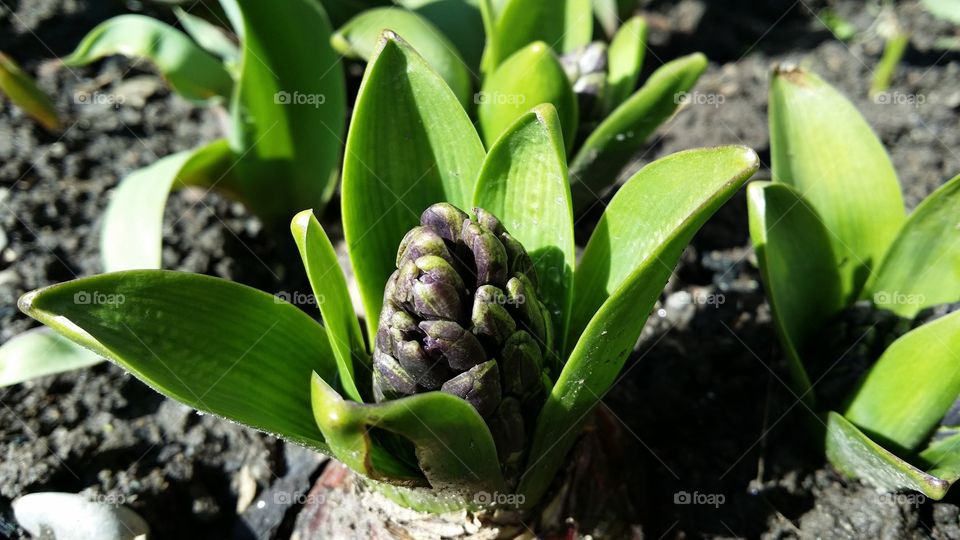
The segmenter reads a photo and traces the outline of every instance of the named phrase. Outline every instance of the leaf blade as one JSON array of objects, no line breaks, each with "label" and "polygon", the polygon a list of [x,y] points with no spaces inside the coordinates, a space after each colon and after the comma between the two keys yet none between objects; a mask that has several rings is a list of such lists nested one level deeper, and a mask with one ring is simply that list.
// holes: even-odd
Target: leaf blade
[{"label": "leaf blade", "polygon": [[337,364],[341,384],[349,396],[357,402],[364,402],[356,381],[358,367],[367,369],[359,371],[361,376],[367,376],[370,370],[367,354],[359,324],[351,302],[346,279],[339,265],[336,253],[332,244],[311,210],[305,210],[295,216],[291,224],[291,229],[323,319]]},{"label": "leaf blade", "polygon": [[216,97],[228,98],[232,90],[233,80],[219,61],[194,43],[186,34],[156,19],[141,15],[127,14],[108,19],[90,31],[76,48],[63,62],[69,66],[83,66],[107,56],[116,54],[149,60],[176,91],[188,99],[201,102]]},{"label": "leaf blade", "polygon": [[385,32],[378,53],[369,64],[357,98],[344,158],[342,197],[344,233],[364,307],[369,340],[375,336],[384,287],[394,268],[396,250],[405,232],[419,223],[419,214],[431,204],[445,201],[464,209],[471,203],[477,174],[485,155],[480,139],[467,116],[448,87],[420,56],[394,34]]},{"label": "leaf blade", "polygon": [[506,0],[495,19],[496,23],[496,31],[493,38],[496,42],[492,52],[495,56],[491,67],[496,67],[516,52],[531,43],[541,41],[549,44],[561,53],[570,52],[589,43],[593,33],[593,14],[590,0],[561,0],[557,2],[543,2],[539,0]]},{"label": "leaf blade", "polygon": [[773,181],[791,184],[813,205],[831,233],[835,256],[841,267],[844,297],[849,301],[855,300],[860,294],[869,274],[878,264],[905,219],[905,211],[895,170],[883,146],[859,112],[846,98],[814,74],[797,69],[780,69],[774,74],[770,89],[769,116]]},{"label": "leaf blade", "polygon": [[[315,369],[331,379],[337,371],[324,329],[295,306],[278,301],[275,297],[249,287],[204,275],[158,270],[136,270],[94,276],[47,287],[25,295],[20,302],[21,310],[73,341],[117,363],[156,390],[190,406],[262,430],[324,452],[329,451],[310,413],[309,378]],[[189,308],[190,317],[181,316]]]},{"label": "leaf blade", "polygon": [[[577,308],[572,318],[567,341],[572,351],[538,418],[527,469],[521,479],[519,490],[532,502],[540,498],[572,443],[587,414],[610,387],[640,334],[643,324],[687,243],[702,225],[758,168],[759,161],[755,153],[747,148],[733,146],[679,152],[648,165],[628,181],[611,202],[587,245],[575,274],[574,303]],[[685,183],[674,182],[676,178],[687,178]],[[665,200],[674,203],[666,207],[660,203]]]},{"label": "leaf blade", "polygon": [[21,383],[39,377],[87,367],[104,361],[100,356],[77,345],[47,328],[35,328],[19,334],[0,346],[0,387]]},{"label": "leaf blade", "polygon": [[[874,303],[891,310],[903,317],[913,317],[924,308],[942,303],[954,302],[960,299],[960,237],[957,233],[960,223],[956,218],[956,211],[960,206],[960,175],[939,188],[916,208],[897,235],[878,268],[869,289]],[[918,301],[906,302],[898,301],[904,296]]]},{"label": "leaf blade", "polygon": [[49,97],[39,88],[34,80],[11,58],[0,51],[0,93],[4,94],[17,106],[46,129],[52,132],[60,131],[63,126],[55,107]]},{"label": "leaf blade", "polygon": [[608,84],[606,92],[606,111],[613,111],[628,98],[636,86],[642,67],[646,48],[647,30],[647,25],[644,17],[636,16],[625,22],[614,35],[608,50]]}]

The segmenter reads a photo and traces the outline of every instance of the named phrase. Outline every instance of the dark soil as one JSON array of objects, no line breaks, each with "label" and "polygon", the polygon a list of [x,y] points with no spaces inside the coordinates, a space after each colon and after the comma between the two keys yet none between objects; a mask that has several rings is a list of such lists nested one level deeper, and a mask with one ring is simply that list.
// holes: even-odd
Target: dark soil
[{"label": "dark soil", "polygon": [[[792,394],[748,245],[745,202],[741,193],[709,222],[686,253],[621,380],[604,402],[625,443],[632,482],[626,489],[637,512],[628,519],[648,538],[724,537],[773,538],[960,538],[960,511],[956,492],[940,503],[898,504],[855,481],[843,479],[826,463],[807,425],[811,416]],[[144,516],[158,538],[286,538],[300,508],[290,493],[305,493],[322,468],[323,461],[252,430],[196,413],[156,394],[109,363],[85,371],[44,378],[0,391],[0,536],[19,537],[8,503],[18,495],[40,491],[70,491],[120,500]],[[128,9],[121,5],[90,0],[0,1],[0,48],[21,63],[55,99],[68,127],[63,134],[49,135],[0,98],[0,342],[34,325],[15,309],[16,298],[30,289],[101,271],[97,252],[100,218],[113,188],[122,176],[161,157],[219,136],[217,112],[196,107],[170,93],[149,68],[113,58],[84,69],[62,69],[52,60],[67,53],[97,22]],[[678,55],[701,49],[713,60],[697,88],[712,104],[690,104],[658,132],[637,165],[682,149],[740,142],[757,150],[765,166],[756,177],[769,179],[766,98],[771,65],[788,60],[809,67],[849,95],[880,135],[894,159],[910,208],[960,170],[960,54],[935,49],[935,38],[954,35],[958,30],[925,14],[918,2],[897,3],[898,22],[915,36],[890,90],[893,104],[866,98],[872,70],[883,48],[875,27],[877,4],[845,0],[828,3],[861,31],[850,43],[837,40],[818,19],[826,2],[642,1],[653,30],[646,71]],[[285,233],[268,234],[243,207],[217,196],[180,193],[170,198],[163,266],[229,278],[269,291],[306,289]],[[95,92],[125,97],[117,106],[82,103],[75,96]],[[594,211],[577,226],[585,232],[598,217]],[[714,504],[681,504],[685,494]],[[169,20],[169,14],[159,7],[152,13]]]}]

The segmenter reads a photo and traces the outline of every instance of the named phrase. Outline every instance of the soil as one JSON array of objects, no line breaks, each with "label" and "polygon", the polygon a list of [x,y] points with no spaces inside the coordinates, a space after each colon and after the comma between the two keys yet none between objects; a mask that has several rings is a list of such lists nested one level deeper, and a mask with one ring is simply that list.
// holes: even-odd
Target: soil
[{"label": "soil", "polygon": [[[956,492],[939,503],[883,496],[856,481],[844,479],[828,465],[806,427],[810,414],[786,386],[787,376],[748,243],[745,202],[741,192],[708,223],[685,254],[619,383],[605,398],[604,417],[621,436],[624,468],[627,529],[605,526],[603,510],[584,505],[571,511],[580,533],[641,534],[648,538],[960,538],[960,501]],[[78,492],[127,504],[149,522],[156,538],[287,538],[308,491],[325,466],[321,458],[248,429],[194,412],[156,394],[109,363],[83,371],[48,377],[0,390],[0,537],[21,537],[8,504],[18,495],[40,491]],[[122,176],[157,159],[219,136],[217,112],[192,105],[171,93],[150,68],[113,57],[87,68],[66,69],[56,64],[100,20],[133,9],[171,20],[163,6],[72,0],[0,1],[0,49],[15,57],[52,97],[69,127],[61,134],[48,134],[0,98],[0,342],[34,325],[15,309],[16,298],[30,289],[101,271],[97,250],[100,220],[111,191]],[[764,164],[757,178],[770,178],[765,98],[772,64],[789,61],[811,68],[848,95],[876,129],[893,158],[910,208],[960,170],[960,53],[936,49],[936,38],[957,36],[957,29],[928,15],[916,1],[896,3],[896,18],[915,37],[885,99],[867,98],[872,69],[883,50],[875,22],[880,3],[766,0],[750,2],[684,0],[640,3],[653,28],[645,72],[678,55],[701,49],[712,61],[695,91],[702,95],[666,124],[638,157],[637,166],[681,149],[738,142],[757,149]],[[304,278],[285,234],[270,234],[240,205],[217,196],[185,192],[172,195],[166,216],[164,267],[221,276],[269,291],[307,291]],[[820,21],[827,6],[859,30],[850,42],[839,42]],[[577,226],[582,241],[599,215],[592,211]],[[120,98],[103,104],[77,97],[99,93]],[[685,494],[706,504],[683,504]],[[336,224],[335,209],[324,220]]]}]

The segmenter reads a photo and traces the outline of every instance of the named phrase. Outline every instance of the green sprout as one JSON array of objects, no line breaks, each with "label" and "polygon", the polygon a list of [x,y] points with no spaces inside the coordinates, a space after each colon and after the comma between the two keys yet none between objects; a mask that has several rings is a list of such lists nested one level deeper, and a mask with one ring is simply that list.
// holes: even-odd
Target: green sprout
[{"label": "green sprout", "polygon": [[345,276],[326,232],[309,209],[294,216],[291,226],[324,325],[290,303],[244,285],[202,275],[162,270],[130,270],[83,278],[31,292],[21,298],[20,309],[66,337],[114,361],[158,391],[198,409],[259,429],[338,458],[375,488],[406,506],[427,511],[485,507],[481,493],[508,493],[525,510],[542,498],[593,408],[615,382],[669,276],[695,232],[759,167],[755,152],[740,146],[687,150],[650,163],[630,178],[611,200],[577,262],[571,196],[561,119],[551,104],[539,104],[521,116],[485,151],[478,133],[454,92],[434,69],[404,41],[389,30],[380,38],[364,75],[347,137],[341,200],[344,236],[363,310],[355,313]]},{"label": "green sprout", "polygon": [[827,458],[841,471],[887,490],[912,489],[939,500],[960,475],[960,419],[957,408],[960,391],[960,244],[958,214],[960,203],[960,177],[953,178],[923,201],[908,218],[894,168],[882,145],[855,107],[816,75],[796,68],[779,68],[773,75],[769,106],[773,181],[752,183],[748,188],[750,231],[781,341],[786,353],[796,395],[810,410],[823,412]]},{"label": "green sprout", "polygon": [[54,133],[61,131],[63,126],[55,107],[47,95],[40,89],[35,81],[11,58],[0,51],[0,94],[6,95],[9,100],[20,108],[48,131]]},{"label": "green sprout", "polygon": [[366,61],[374,52],[378,36],[387,28],[405,37],[442,76],[468,111],[476,108],[477,123],[484,143],[488,149],[514,122],[536,104],[549,103],[556,107],[565,137],[565,148],[571,152],[569,166],[575,215],[594,206],[629,166],[646,139],[676,111],[707,66],[707,59],[699,52],[671,61],[655,70],[640,89],[636,89],[645,56],[647,25],[642,17],[632,17],[616,29],[609,42],[592,41],[594,15],[615,8],[607,3],[576,0],[549,2],[534,0],[480,1],[476,7],[469,2],[454,2],[441,9],[438,2],[407,1],[401,6],[372,8],[357,14],[334,33],[331,44],[344,56]]}]

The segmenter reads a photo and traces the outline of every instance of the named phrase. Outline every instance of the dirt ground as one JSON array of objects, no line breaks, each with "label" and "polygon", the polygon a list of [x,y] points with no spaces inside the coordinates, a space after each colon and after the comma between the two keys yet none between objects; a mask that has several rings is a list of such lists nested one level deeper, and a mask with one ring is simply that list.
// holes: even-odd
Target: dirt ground
[{"label": "dirt ground", "polygon": [[[686,253],[620,382],[605,399],[604,411],[623,441],[627,523],[648,538],[960,538],[960,510],[957,492],[938,503],[907,504],[841,477],[828,465],[804,426],[809,414],[786,387],[787,376],[748,244],[745,203],[742,192],[709,222]],[[279,487],[303,494],[322,471],[323,459],[245,428],[200,414],[158,395],[110,363],[83,371],[53,376],[0,390],[0,537],[21,537],[10,510],[11,499],[36,491],[69,491],[124,502],[149,521],[156,538],[288,538],[300,506],[297,501],[265,497]],[[217,115],[172,95],[150,69],[113,57],[88,68],[63,68],[56,63],[99,21],[131,9],[170,18],[163,6],[77,0],[0,1],[0,49],[17,59],[54,98],[69,127],[63,134],[49,135],[0,98],[0,342],[34,325],[16,310],[16,298],[30,289],[101,271],[96,248],[101,217],[114,186],[124,175],[161,157],[219,136]],[[705,99],[691,103],[661,129],[638,157],[637,166],[685,148],[737,143],[756,148],[764,165],[756,178],[770,178],[766,99],[771,65],[787,61],[809,67],[850,96],[889,148],[910,208],[960,170],[960,53],[937,49],[937,39],[960,35],[955,27],[930,17],[916,1],[896,3],[896,20],[915,36],[885,100],[866,97],[872,71],[882,51],[877,1],[641,1],[652,30],[645,71],[681,54],[700,50],[712,61],[695,91]],[[177,193],[166,211],[164,267],[225,277],[269,291],[309,290],[286,234],[269,234],[242,206],[214,195]],[[858,28],[852,41],[839,41],[822,23],[828,7]],[[582,505],[584,532],[625,531],[603,526],[590,505]],[[98,91],[124,99],[92,104],[76,97]],[[582,242],[599,215],[594,211],[577,225]],[[267,505],[239,505],[255,487]],[[710,500],[712,504],[682,504],[685,494]],[[323,221],[338,222],[335,208]]]}]

